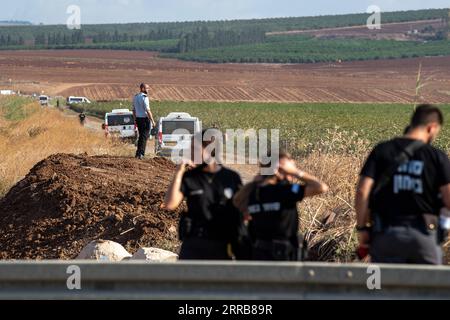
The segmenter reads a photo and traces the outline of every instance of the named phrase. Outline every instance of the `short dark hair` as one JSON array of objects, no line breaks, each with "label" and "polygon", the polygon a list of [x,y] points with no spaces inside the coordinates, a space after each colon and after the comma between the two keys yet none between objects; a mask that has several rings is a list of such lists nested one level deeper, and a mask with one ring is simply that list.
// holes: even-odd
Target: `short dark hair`
[{"label": "short dark hair", "polygon": [[140,89],[144,89],[146,86],[146,84],[145,83],[141,83],[140,85]]},{"label": "short dark hair", "polygon": [[[278,154],[278,158],[277,160],[285,159],[289,160],[293,160],[293,159],[292,155],[288,152],[284,150],[280,150]],[[264,164],[260,163],[259,166],[262,168],[269,168],[272,166],[272,162],[267,163],[269,164]],[[270,150],[267,155],[268,157],[272,157],[272,153]]]},{"label": "short dark hair", "polygon": [[442,126],[444,122],[443,112],[437,107],[433,105],[427,104],[422,104],[417,107],[412,117],[411,122],[411,128],[415,128],[428,125],[432,123],[437,123]]}]

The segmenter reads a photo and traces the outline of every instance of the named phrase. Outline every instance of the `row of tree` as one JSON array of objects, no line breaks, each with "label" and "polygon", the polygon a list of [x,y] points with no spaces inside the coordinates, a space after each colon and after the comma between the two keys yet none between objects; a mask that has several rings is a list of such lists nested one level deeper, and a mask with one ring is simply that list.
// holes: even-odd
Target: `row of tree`
[{"label": "row of tree", "polygon": [[193,32],[182,35],[178,45],[178,52],[183,53],[195,51],[201,49],[219,47],[247,44],[263,43],[266,39],[266,32],[259,28],[250,28],[239,32],[231,30],[218,30],[210,33],[207,27],[202,27]]},{"label": "row of tree", "polygon": [[85,38],[82,30],[76,30],[69,35],[64,33],[58,32],[46,34],[42,33],[34,36],[34,41],[35,45],[58,45],[79,44],[85,42]]},{"label": "row of tree", "polygon": [[[137,41],[141,42],[146,41],[153,41],[167,39],[178,39],[181,35],[176,35],[171,31],[167,29],[160,29],[156,31],[151,30],[148,34],[136,35],[130,35],[127,33],[119,33],[117,29],[114,33],[106,32],[101,32],[91,37],[83,33],[83,30],[75,30],[71,32],[55,31],[56,32],[40,33],[34,34],[30,42],[36,45],[50,46],[61,45],[84,44],[89,38],[95,43],[109,43],[132,42]],[[5,34],[0,35],[0,46],[13,46],[24,45],[25,41],[22,36]]]},{"label": "row of tree", "polygon": [[164,29],[152,30],[146,34],[132,35],[126,33],[121,33],[116,29],[113,33],[105,32],[101,32],[94,36],[93,37],[93,43],[115,43],[117,42],[152,41],[171,39],[179,38],[179,35],[175,33],[168,29]]},{"label": "row of tree", "polygon": [[17,38],[17,36],[15,37],[8,34],[9,35],[1,35],[0,38],[0,46],[17,46],[24,45],[25,42],[23,37],[19,36]]}]

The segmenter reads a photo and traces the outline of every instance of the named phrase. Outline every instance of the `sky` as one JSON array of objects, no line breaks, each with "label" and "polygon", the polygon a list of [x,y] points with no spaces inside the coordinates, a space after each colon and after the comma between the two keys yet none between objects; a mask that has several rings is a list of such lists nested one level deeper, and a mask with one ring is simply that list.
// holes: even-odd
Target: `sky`
[{"label": "sky", "polygon": [[206,20],[220,20],[299,16],[310,16],[332,14],[357,13],[365,12],[370,5],[377,5],[383,11],[411,10],[431,8],[450,8],[450,0],[344,0],[340,1],[332,0],[13,0],[0,0],[0,20],[21,20],[47,24],[65,24],[70,15],[66,9],[71,5],[78,5],[81,10],[81,24],[147,22]]}]

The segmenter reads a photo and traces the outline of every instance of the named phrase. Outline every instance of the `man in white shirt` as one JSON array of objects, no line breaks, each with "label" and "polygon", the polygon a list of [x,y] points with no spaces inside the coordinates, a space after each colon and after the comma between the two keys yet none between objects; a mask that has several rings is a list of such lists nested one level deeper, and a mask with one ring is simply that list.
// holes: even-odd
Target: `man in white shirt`
[{"label": "man in white shirt", "polygon": [[148,96],[148,92],[150,88],[149,85],[143,83],[140,86],[140,93],[135,96],[133,102],[133,112],[136,123],[138,128],[139,136],[138,145],[136,154],[136,158],[142,160],[145,156],[147,142],[150,136],[151,128],[156,125],[150,108],[150,104]]}]

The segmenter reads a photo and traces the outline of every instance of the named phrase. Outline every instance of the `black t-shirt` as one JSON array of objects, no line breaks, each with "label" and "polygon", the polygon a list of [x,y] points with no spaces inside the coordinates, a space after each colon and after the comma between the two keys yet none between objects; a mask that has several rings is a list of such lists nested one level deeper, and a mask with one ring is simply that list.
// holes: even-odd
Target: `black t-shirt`
[{"label": "black t-shirt", "polygon": [[253,239],[268,240],[291,240],[297,237],[299,229],[299,217],[297,207],[297,203],[304,198],[304,187],[298,184],[281,183],[274,185],[268,185],[256,187],[251,193],[249,199],[248,208],[251,218],[249,225],[249,230],[250,234]]},{"label": "black t-shirt", "polygon": [[[371,197],[370,205],[370,209],[378,214],[388,217],[403,216],[411,216],[423,214],[438,214],[442,204],[440,197],[440,187],[450,183],[450,162],[446,154],[428,144],[418,149],[408,163],[399,167],[387,186],[381,189],[375,197]],[[394,160],[413,140],[405,138],[397,138],[390,141],[382,143],[374,148],[367,160],[362,170],[361,175],[367,177],[373,178],[376,185],[380,178],[395,162]]]},{"label": "black t-shirt", "polygon": [[200,166],[184,174],[181,186],[181,190],[187,201],[188,211],[186,216],[192,219],[194,229],[201,228],[205,229],[208,238],[223,240],[229,240],[236,236],[237,229],[241,221],[241,215],[237,208],[235,208],[232,202],[233,197],[242,186],[242,181],[238,173],[226,168],[222,168],[216,173],[205,172]]}]

